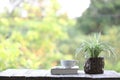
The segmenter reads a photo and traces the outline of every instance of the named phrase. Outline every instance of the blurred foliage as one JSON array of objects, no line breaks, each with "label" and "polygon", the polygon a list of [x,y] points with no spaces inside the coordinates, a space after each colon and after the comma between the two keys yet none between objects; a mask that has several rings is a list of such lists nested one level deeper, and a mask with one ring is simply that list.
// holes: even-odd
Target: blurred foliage
[{"label": "blurred foliage", "polygon": [[120,0],[91,0],[91,3],[88,9],[83,13],[82,17],[78,18],[77,21],[78,19],[77,27],[79,30],[80,28],[82,32],[86,34],[92,33],[95,32],[102,32],[102,33],[106,32],[106,28],[109,28],[113,26],[111,25],[120,25],[120,13],[119,15],[120,9]]},{"label": "blurred foliage", "polygon": [[[84,39],[88,39],[89,37],[88,33],[89,34],[91,34],[95,32],[102,32],[102,39],[109,42],[115,47],[116,51],[116,56],[112,56],[108,57],[104,54],[106,63],[105,68],[106,69],[113,69],[120,72],[120,63],[119,59],[120,57],[119,55],[120,49],[119,43],[120,45],[120,21],[119,14],[120,1],[118,0],[91,0],[91,3],[89,8],[85,11],[81,17],[76,20],[74,19],[70,19],[67,15],[66,13],[60,14],[59,13],[60,6],[59,5],[57,1],[58,0],[9,0],[11,5],[13,5],[11,9],[8,5],[8,7],[5,7],[4,12],[0,14],[0,70],[3,70],[9,68],[32,68],[39,69],[37,68],[49,69],[55,65],[59,65],[59,61],[62,59],[75,59],[74,54],[75,50]],[[79,59],[80,64],[79,65],[81,70],[83,68],[84,64],[84,56],[80,55]]]},{"label": "blurred foliage", "polygon": [[[120,42],[120,26],[113,26],[109,29],[107,29],[106,33],[107,34],[103,36],[103,40],[105,40],[111,43],[113,46],[116,52],[116,55],[112,56],[111,55],[108,59],[107,57],[106,64],[106,69],[113,69],[120,72],[120,67],[118,66],[120,63],[119,58],[120,60],[120,44],[119,46]],[[115,65],[116,65],[116,66],[115,67]]]},{"label": "blurred foliage", "polygon": [[[66,14],[57,15],[57,11],[58,11],[60,6],[58,6],[58,4],[56,0],[50,0],[52,1],[48,2],[49,6],[44,4],[45,0],[35,0],[38,5],[39,6],[33,5],[35,4],[34,0],[29,1],[25,1],[25,0],[21,2],[20,2],[13,8],[15,9],[10,12],[9,13],[9,9],[6,9],[6,12],[2,14],[1,13],[0,24],[0,67],[1,65],[0,70],[2,70],[8,68],[43,68],[47,69],[54,66],[58,64],[60,59],[70,59],[72,58],[71,54],[62,54],[62,52],[57,48],[59,48],[59,44],[63,44],[60,42],[68,39],[67,28],[74,24],[74,21],[69,19],[68,18]],[[20,15],[21,13],[25,11],[27,15],[26,16]],[[12,1],[15,2],[17,1]]]}]

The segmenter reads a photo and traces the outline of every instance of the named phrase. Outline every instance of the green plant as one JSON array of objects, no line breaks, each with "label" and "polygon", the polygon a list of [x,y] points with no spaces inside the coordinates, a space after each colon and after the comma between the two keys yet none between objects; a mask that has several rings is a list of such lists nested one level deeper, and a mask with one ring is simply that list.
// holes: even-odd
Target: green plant
[{"label": "green plant", "polygon": [[96,58],[99,57],[100,53],[103,52],[109,53],[109,55],[110,57],[110,54],[114,54],[114,49],[110,46],[112,45],[110,45],[106,42],[100,40],[101,36],[101,34],[99,33],[97,33],[93,35],[94,36],[90,38],[90,40],[85,41],[80,44],[80,46],[76,51],[76,56],[78,56],[78,54],[83,53],[86,55],[84,56],[88,56],[92,58]]}]

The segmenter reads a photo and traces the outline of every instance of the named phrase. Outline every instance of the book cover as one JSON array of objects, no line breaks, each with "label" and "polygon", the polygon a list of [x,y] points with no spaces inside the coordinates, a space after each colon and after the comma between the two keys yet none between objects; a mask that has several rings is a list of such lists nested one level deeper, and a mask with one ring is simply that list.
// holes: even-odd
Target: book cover
[{"label": "book cover", "polygon": [[73,74],[77,74],[79,69],[79,67],[77,66],[70,68],[66,68],[59,66],[55,67],[51,69],[51,74],[56,75],[61,75],[59,74],[63,75],[68,74],[66,75]]}]

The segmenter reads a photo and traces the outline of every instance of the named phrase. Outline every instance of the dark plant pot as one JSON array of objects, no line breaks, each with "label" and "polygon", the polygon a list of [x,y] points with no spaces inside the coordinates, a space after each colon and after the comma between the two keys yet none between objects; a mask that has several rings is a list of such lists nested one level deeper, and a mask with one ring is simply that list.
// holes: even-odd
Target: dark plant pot
[{"label": "dark plant pot", "polygon": [[100,74],[104,73],[104,69],[103,71],[104,67],[104,58],[103,57],[100,57],[96,58],[88,58],[86,62],[85,61],[84,70],[86,74]]}]

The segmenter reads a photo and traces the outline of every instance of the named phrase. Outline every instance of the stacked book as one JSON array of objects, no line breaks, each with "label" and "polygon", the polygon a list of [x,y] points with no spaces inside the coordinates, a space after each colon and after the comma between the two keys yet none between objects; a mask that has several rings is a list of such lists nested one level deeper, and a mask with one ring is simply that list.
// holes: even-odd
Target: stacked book
[{"label": "stacked book", "polygon": [[65,75],[74,74],[78,74],[79,67],[77,66],[70,68],[65,68],[61,66],[57,66],[51,69],[51,74],[56,75]]}]

